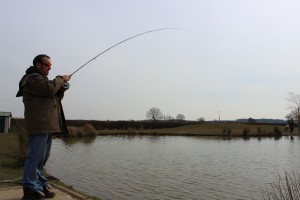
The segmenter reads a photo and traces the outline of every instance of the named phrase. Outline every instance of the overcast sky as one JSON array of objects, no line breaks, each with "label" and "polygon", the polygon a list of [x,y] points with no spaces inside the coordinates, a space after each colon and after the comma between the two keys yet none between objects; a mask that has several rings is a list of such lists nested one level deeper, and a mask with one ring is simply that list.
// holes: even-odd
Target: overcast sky
[{"label": "overcast sky", "polygon": [[0,0],[0,111],[12,112],[13,117],[24,117],[23,99],[15,97],[19,81],[37,54],[46,53],[52,58],[52,69],[48,77],[52,79],[57,75],[70,74],[90,59],[115,44],[134,35],[150,30],[169,27],[177,27],[183,29],[158,31],[134,38],[108,51],[74,74],[70,82],[70,88],[62,101],[67,119],[122,120],[143,120],[147,111],[153,107],[159,107],[163,114],[175,117],[179,113],[184,115],[188,121],[203,117],[207,120],[217,120],[220,112],[222,120],[234,120],[238,118],[266,118],[283,119],[288,112],[287,92],[300,93],[299,75],[300,51],[300,1],[294,0],[125,0],[51,0],[46,1],[32,0]]}]

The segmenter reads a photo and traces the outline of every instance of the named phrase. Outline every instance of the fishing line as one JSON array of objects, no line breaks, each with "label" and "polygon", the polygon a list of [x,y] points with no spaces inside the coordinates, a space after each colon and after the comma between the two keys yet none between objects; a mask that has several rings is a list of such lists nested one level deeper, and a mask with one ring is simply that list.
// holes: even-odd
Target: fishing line
[{"label": "fishing line", "polygon": [[89,60],[77,69],[72,73],[69,75],[72,76],[81,69],[88,64],[94,60],[101,55],[105,53],[115,47],[127,41],[139,36],[154,32],[159,31],[167,30],[171,30],[182,29],[180,28],[163,28],[159,29],[156,29],[140,33],[136,35],[130,37],[120,42],[119,42],[103,51],[94,57]]}]

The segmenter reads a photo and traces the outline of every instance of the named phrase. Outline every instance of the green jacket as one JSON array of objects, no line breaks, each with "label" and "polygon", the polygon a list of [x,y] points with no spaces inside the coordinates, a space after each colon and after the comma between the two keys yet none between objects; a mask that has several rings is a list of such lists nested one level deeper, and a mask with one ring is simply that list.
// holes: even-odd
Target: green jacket
[{"label": "green jacket", "polygon": [[27,69],[26,73],[21,80],[19,84],[19,90],[16,97],[23,96],[23,101],[25,108],[25,125],[27,136],[35,135],[40,134],[51,133],[55,134],[60,133],[60,134],[67,133],[67,129],[63,110],[62,106],[61,101],[64,95],[64,90],[60,87],[64,84],[64,80],[61,76],[57,76],[55,79],[51,80],[39,73],[33,66]]}]

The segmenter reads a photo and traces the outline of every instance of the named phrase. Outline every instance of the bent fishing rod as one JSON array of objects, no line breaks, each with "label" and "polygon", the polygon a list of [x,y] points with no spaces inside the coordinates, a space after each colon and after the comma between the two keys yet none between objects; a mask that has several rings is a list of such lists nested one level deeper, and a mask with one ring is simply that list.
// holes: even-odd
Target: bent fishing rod
[{"label": "bent fishing rod", "polygon": [[127,41],[139,36],[150,33],[158,31],[180,29],[182,28],[162,28],[160,29],[156,29],[140,33],[136,35],[130,37],[120,42],[119,42],[105,50],[100,53],[91,59],[74,71],[74,72],[69,75],[72,76],[81,69],[88,64],[94,60],[98,57],[115,47]]}]

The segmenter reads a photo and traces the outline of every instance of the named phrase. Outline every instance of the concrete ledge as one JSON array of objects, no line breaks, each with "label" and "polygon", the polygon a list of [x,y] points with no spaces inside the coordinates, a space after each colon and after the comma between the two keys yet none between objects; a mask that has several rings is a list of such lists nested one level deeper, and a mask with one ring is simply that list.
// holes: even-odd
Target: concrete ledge
[{"label": "concrete ledge", "polygon": [[54,183],[51,183],[52,186],[72,196],[80,200],[91,200],[91,198],[89,198],[78,193],[69,189]]},{"label": "concrete ledge", "polygon": [[[87,200],[92,199],[82,195],[57,184],[51,183],[51,184],[53,187],[52,191],[56,193],[55,197],[50,200]],[[0,200],[20,200],[23,196],[23,190],[22,186],[14,186],[12,187],[0,188]]]}]

